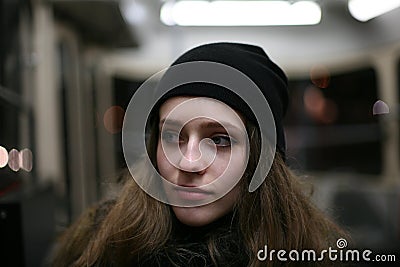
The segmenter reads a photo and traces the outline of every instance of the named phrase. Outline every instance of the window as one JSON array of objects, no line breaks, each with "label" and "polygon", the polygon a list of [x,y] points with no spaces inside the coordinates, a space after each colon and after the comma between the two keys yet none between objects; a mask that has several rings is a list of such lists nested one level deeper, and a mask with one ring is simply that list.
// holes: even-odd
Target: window
[{"label": "window", "polygon": [[327,70],[320,70],[317,76],[313,77],[314,70],[311,71],[311,78],[290,80],[290,89],[291,105],[286,118],[285,123],[288,145],[289,164],[296,167],[320,171],[341,171],[379,174],[382,168],[381,145],[381,130],[378,122],[378,118],[373,116],[372,107],[377,100],[377,85],[375,71],[371,68],[366,68],[343,73],[335,74],[331,76]]},{"label": "window", "polygon": [[[119,117],[119,110],[127,111],[126,110],[133,95],[140,86],[144,81],[136,80],[128,80],[121,78],[115,77],[113,81],[114,85],[114,103],[112,107],[111,107],[114,111],[114,119],[115,117],[114,126],[115,130],[121,129],[122,125],[123,114]],[[122,135],[120,131],[115,131],[114,138],[115,145],[117,158],[116,161],[116,166],[121,169],[126,167],[125,159],[123,154],[122,145]]]}]

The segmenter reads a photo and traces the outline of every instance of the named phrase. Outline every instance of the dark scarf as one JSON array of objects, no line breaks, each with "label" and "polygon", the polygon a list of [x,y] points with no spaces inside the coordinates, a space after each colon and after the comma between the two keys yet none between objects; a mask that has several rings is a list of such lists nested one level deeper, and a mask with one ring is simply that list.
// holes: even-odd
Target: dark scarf
[{"label": "dark scarf", "polygon": [[188,266],[192,267],[205,266],[214,266],[211,256],[208,250],[207,244],[209,240],[213,240],[220,254],[215,256],[218,266],[247,266],[248,258],[244,247],[243,242],[238,230],[236,219],[232,212],[230,213],[208,225],[200,227],[192,227],[182,224],[174,215],[173,220],[173,227],[172,234],[165,247],[148,256],[140,261],[139,266]]}]

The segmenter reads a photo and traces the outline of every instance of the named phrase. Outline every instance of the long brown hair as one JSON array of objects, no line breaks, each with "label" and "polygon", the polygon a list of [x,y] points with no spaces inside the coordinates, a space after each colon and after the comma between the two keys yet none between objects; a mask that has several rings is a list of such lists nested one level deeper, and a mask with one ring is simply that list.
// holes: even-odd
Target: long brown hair
[{"label": "long brown hair", "polygon": [[[272,166],[264,182],[255,192],[249,193],[248,188],[251,177],[259,158],[266,156],[260,147],[260,134],[258,128],[246,122],[247,130],[250,136],[250,156],[248,165],[244,176],[240,182],[240,195],[233,211],[245,250],[245,254],[248,259],[248,266],[281,266],[283,262],[262,262],[257,259],[257,252],[266,245],[270,248],[292,250],[312,249],[317,252],[334,245],[337,238],[346,236],[344,232],[313,205],[309,195],[305,193],[301,178],[297,176],[289,169],[279,153],[276,153]],[[171,237],[173,225],[172,214],[169,206],[154,199],[146,194],[127,174],[126,182],[118,198],[102,213],[98,208],[92,209],[85,213],[61,238],[56,255],[53,260],[54,266],[128,266],[133,262],[140,263],[142,259],[148,257],[163,248]],[[148,143],[149,155],[155,165],[155,151],[158,138],[157,118],[151,125],[152,130]],[[220,256],[224,255],[224,251],[220,251],[215,239],[209,238],[207,246],[209,255],[214,265],[218,265]],[[136,169],[134,175],[150,178],[149,167],[142,163]]]}]

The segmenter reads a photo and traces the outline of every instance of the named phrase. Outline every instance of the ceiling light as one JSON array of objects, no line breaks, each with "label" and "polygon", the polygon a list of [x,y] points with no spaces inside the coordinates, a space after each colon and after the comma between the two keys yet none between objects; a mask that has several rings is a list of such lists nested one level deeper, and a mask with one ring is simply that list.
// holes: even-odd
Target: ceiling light
[{"label": "ceiling light", "polygon": [[375,17],[379,16],[392,10],[396,8],[400,7],[400,0],[383,0],[385,1],[379,0],[349,0],[348,5],[349,10],[352,16],[356,19],[360,21],[365,22]]},{"label": "ceiling light", "polygon": [[302,1],[291,2],[287,1],[189,1],[167,2],[161,7],[160,18],[163,23],[167,25],[194,26],[252,26],[275,25],[309,25],[318,24],[321,19],[321,8],[315,1]]}]

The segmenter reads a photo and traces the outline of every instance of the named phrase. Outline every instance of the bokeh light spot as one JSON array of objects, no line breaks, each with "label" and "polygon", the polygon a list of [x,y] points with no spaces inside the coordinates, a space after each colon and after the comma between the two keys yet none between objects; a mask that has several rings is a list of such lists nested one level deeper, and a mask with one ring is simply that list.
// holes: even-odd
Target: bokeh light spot
[{"label": "bokeh light spot", "polygon": [[373,115],[377,115],[388,114],[389,112],[389,107],[384,101],[380,100],[377,100],[373,106]]},{"label": "bokeh light spot", "polygon": [[304,104],[305,108],[308,114],[312,117],[314,117],[323,112],[324,106],[324,97],[321,91],[316,88],[312,87],[308,87],[304,93],[304,98],[303,96]]},{"label": "bokeh light spot", "polygon": [[321,120],[322,123],[329,124],[334,123],[336,120],[338,115],[338,111],[337,106],[335,102],[329,99],[325,99],[324,104],[324,112],[322,113]]},{"label": "bokeh light spot", "polygon": [[330,73],[327,67],[323,66],[313,66],[310,71],[310,78],[313,84],[318,87],[321,88],[326,88],[329,86],[330,80]]},{"label": "bokeh light spot", "polygon": [[20,159],[20,165],[21,169],[25,170],[25,171],[29,172],[32,170],[33,162],[33,158],[32,151],[29,149],[24,149],[19,153]]},{"label": "bokeh light spot", "polygon": [[123,119],[125,114],[125,112],[123,108],[119,106],[110,106],[112,107],[108,108],[104,114],[103,119],[104,126],[107,131],[113,134],[115,134],[121,132],[123,123]]},{"label": "bokeh light spot", "polygon": [[9,153],[8,155],[9,159],[8,161],[8,165],[10,169],[16,172],[17,171],[20,169],[20,160],[19,153],[16,149],[12,149]]},{"label": "bokeh light spot", "polygon": [[4,147],[0,146],[0,168],[2,168],[6,166],[8,162],[8,152]]},{"label": "bokeh light spot", "polygon": [[7,217],[7,212],[3,210],[1,210],[0,213],[0,219],[6,219]]},{"label": "bokeh light spot", "polygon": [[336,103],[332,100],[324,97],[324,96],[320,89],[310,86],[312,87],[307,88],[303,95],[304,106],[307,113],[313,120],[319,123],[328,124],[332,123],[336,121],[338,115],[338,111]]}]

